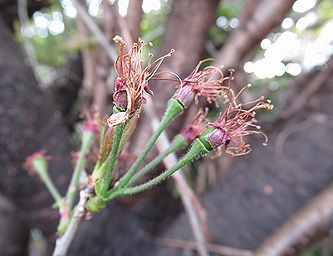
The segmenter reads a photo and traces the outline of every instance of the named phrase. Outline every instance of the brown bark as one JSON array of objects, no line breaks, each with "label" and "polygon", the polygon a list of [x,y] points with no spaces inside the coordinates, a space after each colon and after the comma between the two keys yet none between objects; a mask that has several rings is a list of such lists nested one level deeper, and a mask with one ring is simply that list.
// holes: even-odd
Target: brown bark
[{"label": "brown bark", "polygon": [[[255,11],[250,11],[246,9],[249,4],[245,4],[243,12],[240,21],[240,25],[230,36],[228,40],[220,52],[217,57],[218,62],[222,64],[227,68],[238,68],[238,65],[257,44],[275,27],[281,23],[284,17],[288,12],[295,0],[285,0],[277,1],[263,0],[258,5],[254,4]],[[248,15],[247,12],[253,13],[253,15]]]},{"label": "brown bark", "polygon": [[[84,76],[83,79],[83,85],[81,91],[81,99],[85,107],[90,107],[93,101],[93,97],[95,88],[96,80],[96,58],[95,49],[91,46],[89,41],[91,37],[90,38],[90,33],[80,15],[78,15],[77,19],[77,26],[79,33],[82,46],[81,52],[83,63]],[[85,7],[85,1],[78,1],[81,3],[83,2]]]},{"label": "brown bark", "polygon": [[142,8],[142,4],[143,0],[130,0],[129,2],[128,9],[126,17],[126,22],[128,26],[130,33],[131,36],[135,42],[140,35],[141,28],[140,30],[140,25],[143,13]]}]

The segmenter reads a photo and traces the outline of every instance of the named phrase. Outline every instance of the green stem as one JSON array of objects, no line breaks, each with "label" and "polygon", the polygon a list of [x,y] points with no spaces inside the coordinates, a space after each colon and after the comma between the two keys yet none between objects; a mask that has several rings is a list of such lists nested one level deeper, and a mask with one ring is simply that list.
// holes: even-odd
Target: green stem
[{"label": "green stem", "polygon": [[200,139],[196,139],[193,143],[189,151],[172,167],[146,183],[134,187],[128,188],[123,189],[125,190],[121,190],[121,195],[130,195],[145,191],[145,190],[149,189],[163,181],[169,177],[175,172],[184,166],[199,158],[203,155],[209,152],[209,151]]},{"label": "green stem", "polygon": [[122,188],[126,186],[141,164],[145,158],[151,150],[160,135],[167,127],[174,118],[183,112],[184,108],[182,104],[177,100],[171,98],[168,103],[168,106],[164,115],[160,123],[159,127],[152,136],[141,154],[128,171],[119,181],[116,185],[114,189],[117,190],[118,188]]},{"label": "green stem", "polygon": [[79,155],[79,158],[75,166],[71,181],[66,194],[66,199],[68,206],[69,210],[71,211],[73,207],[75,198],[77,194],[78,190],[79,183],[82,172],[84,170],[86,163],[86,161],[85,157],[91,146],[94,138],[94,133],[89,131],[85,131],[83,132],[81,148]]},{"label": "green stem", "polygon": [[58,207],[59,207],[62,200],[62,196],[61,195],[52,181],[49,176],[47,171],[40,171],[38,173],[43,182],[55,201]]},{"label": "green stem", "polygon": [[110,186],[113,170],[115,168],[118,157],[120,153],[120,152],[119,148],[123,132],[126,125],[126,123],[118,125],[115,128],[115,133],[111,154],[97,171],[100,178],[96,180],[95,188],[96,192],[96,194],[102,198],[104,198]]},{"label": "green stem", "polygon": [[183,148],[187,145],[187,141],[185,139],[182,135],[177,135],[171,143],[168,149],[167,149],[161,153],[143,168],[134,175],[133,176],[130,181],[128,185],[129,186],[135,182],[137,180],[146,174],[151,171],[166,157],[170,154],[179,150]]}]

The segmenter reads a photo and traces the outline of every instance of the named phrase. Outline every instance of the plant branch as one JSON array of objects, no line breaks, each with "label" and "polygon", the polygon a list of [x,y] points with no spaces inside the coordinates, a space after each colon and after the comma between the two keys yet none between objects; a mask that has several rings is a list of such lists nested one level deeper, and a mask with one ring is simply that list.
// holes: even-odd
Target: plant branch
[{"label": "plant branch", "polygon": [[333,183],[328,188],[312,199],[309,203],[290,218],[284,225],[274,232],[274,234],[263,242],[255,252],[255,256],[279,256],[284,255],[300,245],[308,244],[311,240],[311,236],[315,235],[315,233],[324,229],[328,229],[332,225],[333,211]]},{"label": "plant branch", "polygon": [[76,10],[77,8],[78,16],[79,14],[86,25],[96,38],[96,39],[100,44],[106,52],[110,59],[114,61],[117,57],[117,53],[113,47],[112,47],[103,33],[100,28],[99,28],[91,17],[85,9],[77,0],[73,0]]},{"label": "plant branch", "polygon": [[65,233],[59,238],[56,241],[56,245],[54,251],[52,255],[55,256],[65,256],[73,240],[81,222],[85,214],[85,207],[86,203],[90,197],[91,197],[93,192],[93,188],[91,185],[87,185],[85,189],[80,192],[80,199],[78,205],[76,206],[74,214],[67,228]]},{"label": "plant branch", "polygon": [[75,166],[71,181],[66,194],[66,198],[69,210],[71,211],[73,207],[75,198],[77,194],[79,187],[80,178],[83,170],[84,170],[86,164],[86,160],[85,158],[92,144],[94,138],[94,134],[91,132],[87,131],[83,131],[82,142],[78,160]]}]

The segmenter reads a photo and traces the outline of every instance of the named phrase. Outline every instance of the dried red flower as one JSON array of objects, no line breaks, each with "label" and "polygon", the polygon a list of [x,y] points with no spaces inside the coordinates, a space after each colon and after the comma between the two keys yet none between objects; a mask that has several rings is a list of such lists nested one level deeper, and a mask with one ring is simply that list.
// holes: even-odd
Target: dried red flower
[{"label": "dried red flower", "polygon": [[207,121],[206,119],[207,115],[207,111],[204,111],[201,107],[198,112],[193,119],[191,123],[190,123],[182,130],[181,135],[184,137],[188,144],[191,144],[194,140],[200,136],[200,134],[206,130],[207,126],[205,123]]},{"label": "dried red flower", "polygon": [[[265,141],[262,145],[266,145],[268,140],[266,135],[260,130],[262,128],[257,124],[257,120],[255,119],[256,111],[263,109],[270,110],[274,107],[268,99],[265,103],[263,96],[254,101],[243,104],[238,104],[236,103],[239,93],[237,96],[229,95],[230,100],[226,109],[217,119],[217,120],[209,125],[212,127],[217,128],[208,135],[206,139],[211,145],[214,148],[220,149],[220,146],[224,146],[227,153],[233,156],[243,155],[249,153],[251,149],[250,145],[244,141],[244,137],[253,134],[259,134],[263,136]],[[249,109],[244,109],[245,105],[253,105]]]},{"label": "dried red flower", "polygon": [[229,77],[224,77],[223,72],[217,67],[213,66],[209,66],[199,71],[201,65],[211,59],[207,59],[199,62],[199,63],[187,78],[184,79],[182,84],[179,87],[173,97],[181,102],[185,108],[189,106],[192,102],[194,98],[197,104],[199,95],[205,97],[209,103],[214,103],[218,106],[218,99],[222,96],[226,95],[230,88],[227,86],[222,85],[223,82],[229,79]]},{"label": "dried red flower", "polygon": [[140,38],[138,43],[134,43],[128,53],[124,55],[124,48],[126,44],[124,40],[120,36],[116,36],[114,40],[119,46],[119,51],[118,56],[115,62],[115,69],[118,76],[115,83],[115,90],[113,97],[115,105],[124,112],[113,113],[107,120],[109,127],[111,127],[126,122],[130,114],[140,111],[142,104],[146,102],[146,100],[143,95],[144,91],[152,96],[153,93],[148,86],[148,82],[156,73],[161,64],[165,58],[171,56],[172,50],[167,54],[159,58],[151,64],[150,62],[152,57],[151,53],[147,66],[143,68],[143,61],[142,56],[145,43]]},{"label": "dried red flower", "polygon": [[47,150],[42,150],[35,152],[25,158],[25,163],[24,161],[23,167],[27,170],[32,172],[36,171],[34,165],[35,162],[36,164],[36,160],[42,160],[44,162],[45,160],[45,162],[51,159],[51,157],[45,155],[46,151]]}]

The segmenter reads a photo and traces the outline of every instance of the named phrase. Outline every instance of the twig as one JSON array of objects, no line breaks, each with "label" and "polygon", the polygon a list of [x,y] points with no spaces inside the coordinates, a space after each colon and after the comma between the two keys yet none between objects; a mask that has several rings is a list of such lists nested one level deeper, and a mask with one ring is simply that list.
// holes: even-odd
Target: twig
[{"label": "twig", "polygon": [[43,87],[44,84],[41,77],[38,67],[39,66],[38,61],[36,57],[36,53],[33,45],[30,39],[25,36],[24,31],[28,26],[28,22],[29,18],[28,19],[27,4],[27,0],[19,0],[18,3],[18,14],[21,27],[22,30],[23,44],[28,60],[33,71],[35,77],[40,87]]},{"label": "twig", "polygon": [[80,191],[80,197],[78,205],[77,205],[73,216],[67,228],[65,233],[59,238],[57,239],[55,248],[53,254],[53,256],[65,256],[73,240],[81,222],[85,214],[85,207],[86,203],[92,194],[93,192],[93,188],[91,185],[87,185],[85,189]]},{"label": "twig", "polygon": [[[196,246],[200,255],[203,256],[208,256],[206,245],[206,239],[205,239],[208,235],[208,226],[206,218],[206,214],[204,209],[192,190],[187,183],[181,169],[174,174],[172,176],[175,181],[180,192],[181,199],[183,203],[186,212],[196,241]],[[156,116],[155,112],[151,106],[148,101],[148,104],[144,105],[144,110],[148,112],[151,119],[151,124],[154,131],[159,125],[159,121]],[[159,138],[157,142],[157,147],[160,152],[162,152],[171,145],[164,131]],[[171,168],[175,164],[177,163],[177,158],[175,154],[171,154],[163,160],[163,162],[167,168]]]},{"label": "twig", "polygon": [[94,89],[95,89],[96,79],[96,63],[95,52],[90,50],[88,45],[90,34],[88,29],[83,19],[82,13],[78,12],[78,16],[76,20],[77,24],[77,27],[81,41],[84,42],[83,46],[81,49],[82,58],[83,66],[83,92],[80,96],[82,97],[82,101],[85,105],[85,108],[89,106],[91,102]]},{"label": "twig", "polygon": [[117,57],[117,53],[115,49],[111,46],[107,39],[101,30],[96,24],[89,14],[87,12],[83,6],[76,0],[72,0],[78,13],[82,18],[83,20],[86,25],[96,38],[96,39],[106,52],[109,57],[114,61]]},{"label": "twig", "polygon": [[284,255],[300,245],[305,245],[311,242],[311,236],[315,235],[316,232],[329,229],[332,224],[333,212],[333,183],[327,189],[322,192],[313,199],[302,209],[295,214],[281,227],[270,237],[264,241],[260,247],[256,250],[254,255],[259,256],[279,256]]},{"label": "twig", "polygon": [[[212,253],[218,254],[226,256],[254,256],[254,255],[251,251],[247,250],[239,249],[227,246],[225,246],[214,244],[209,244],[211,243],[207,244],[206,243],[207,250]],[[196,242],[191,241],[187,241],[176,239],[165,238],[161,237],[158,237],[153,240],[156,244],[173,248],[186,249],[197,250],[197,246]]]}]

